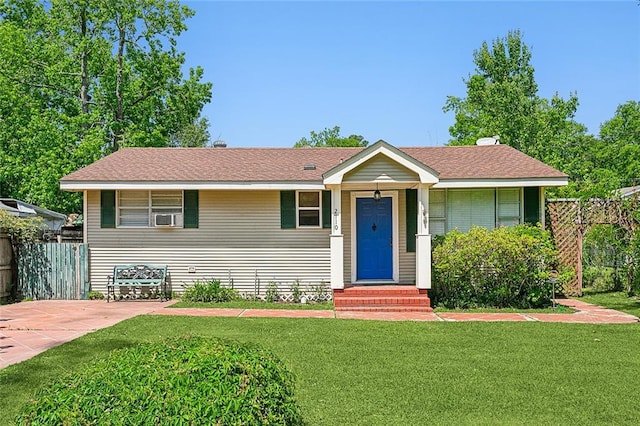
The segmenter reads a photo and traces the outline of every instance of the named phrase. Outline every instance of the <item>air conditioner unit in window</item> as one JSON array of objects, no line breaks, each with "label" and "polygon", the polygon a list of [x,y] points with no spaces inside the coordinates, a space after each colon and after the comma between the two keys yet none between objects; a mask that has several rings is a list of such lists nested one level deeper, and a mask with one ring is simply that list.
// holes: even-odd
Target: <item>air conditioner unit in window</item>
[{"label": "air conditioner unit in window", "polygon": [[176,226],[176,215],[174,214],[154,214],[154,226],[157,227],[172,227]]}]

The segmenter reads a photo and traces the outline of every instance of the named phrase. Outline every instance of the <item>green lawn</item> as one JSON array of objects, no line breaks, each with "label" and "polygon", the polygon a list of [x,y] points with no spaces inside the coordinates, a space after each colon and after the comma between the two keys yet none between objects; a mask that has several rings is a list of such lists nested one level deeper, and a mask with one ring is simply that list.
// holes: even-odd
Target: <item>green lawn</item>
[{"label": "green lawn", "polygon": [[224,337],[259,343],[275,352],[297,376],[297,395],[306,420],[311,425],[533,424],[637,424],[640,413],[638,398],[640,391],[640,324],[622,325],[598,325],[539,323],[434,323],[312,319],[140,316],[53,349],[27,362],[0,370],[0,425],[10,424],[19,406],[47,381],[104,356],[109,350],[167,336],[188,334]]},{"label": "green lawn", "polygon": [[585,295],[578,299],[585,302],[620,311],[628,313],[637,317],[640,317],[640,297],[628,297],[625,292],[610,292],[598,293],[585,291]]},{"label": "green lawn", "polygon": [[460,309],[452,309],[441,307],[434,308],[434,312],[471,313],[536,313],[571,314],[577,311],[569,307],[560,305],[556,305],[556,308],[548,307],[550,308],[529,309],[507,308],[482,308]]}]

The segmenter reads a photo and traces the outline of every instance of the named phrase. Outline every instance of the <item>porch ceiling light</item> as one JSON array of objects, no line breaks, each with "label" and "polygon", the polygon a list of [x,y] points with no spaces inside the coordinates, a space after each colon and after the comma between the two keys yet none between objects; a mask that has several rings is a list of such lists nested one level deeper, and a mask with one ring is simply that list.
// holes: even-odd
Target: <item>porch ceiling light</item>
[{"label": "porch ceiling light", "polygon": [[375,202],[376,202],[380,201],[381,197],[381,193],[378,188],[378,185],[376,185],[376,190],[374,191],[373,198]]}]

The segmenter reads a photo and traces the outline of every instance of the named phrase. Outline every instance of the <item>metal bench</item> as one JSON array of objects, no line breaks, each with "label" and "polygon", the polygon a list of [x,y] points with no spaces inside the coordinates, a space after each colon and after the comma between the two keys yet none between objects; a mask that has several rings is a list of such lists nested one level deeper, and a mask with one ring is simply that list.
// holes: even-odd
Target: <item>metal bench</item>
[{"label": "metal bench", "polygon": [[[135,299],[142,298],[145,294],[150,295],[154,290],[162,302],[165,299],[167,266],[165,265],[141,264],[134,264],[130,265],[118,265],[114,266],[113,275],[108,275],[107,288],[107,303],[112,295],[116,301],[116,288],[120,290],[124,288],[128,289],[127,295]],[[149,288],[147,293],[142,292],[142,288]]]}]

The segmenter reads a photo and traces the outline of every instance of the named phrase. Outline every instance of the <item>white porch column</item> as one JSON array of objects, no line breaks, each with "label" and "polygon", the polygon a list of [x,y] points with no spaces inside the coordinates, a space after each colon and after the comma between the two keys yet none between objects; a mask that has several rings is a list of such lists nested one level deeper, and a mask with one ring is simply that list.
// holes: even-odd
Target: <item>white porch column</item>
[{"label": "white porch column", "polygon": [[331,196],[332,204],[331,208],[332,220],[332,225],[330,239],[331,281],[331,289],[344,289],[344,259],[343,236],[341,226],[342,219],[341,214],[341,187],[331,187]]},{"label": "white porch column", "polygon": [[418,188],[418,206],[417,211],[418,215],[417,220],[418,222],[416,240],[416,286],[420,289],[431,289],[431,236],[429,233],[429,213],[428,209],[429,203],[429,188],[425,185],[420,184]]}]

